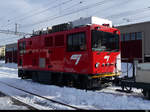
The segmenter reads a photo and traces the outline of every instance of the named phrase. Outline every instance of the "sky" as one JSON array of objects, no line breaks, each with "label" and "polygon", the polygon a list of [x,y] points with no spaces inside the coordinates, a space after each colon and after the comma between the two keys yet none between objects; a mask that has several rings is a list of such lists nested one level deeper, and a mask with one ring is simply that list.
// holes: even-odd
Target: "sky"
[{"label": "sky", "polygon": [[[114,25],[128,24],[138,22],[146,21],[150,21],[150,16],[149,18],[150,10],[150,0],[97,0],[10,0],[0,0],[1,4],[0,5],[0,30],[8,30],[15,31],[15,25],[16,23],[18,27],[18,31],[21,32],[32,33],[33,30],[37,30],[58,24],[64,23],[78,19],[81,17],[97,16],[98,17],[107,19],[111,20]],[[22,38],[22,36],[13,35],[0,33],[0,45],[3,45],[15,42],[20,38]]]}]

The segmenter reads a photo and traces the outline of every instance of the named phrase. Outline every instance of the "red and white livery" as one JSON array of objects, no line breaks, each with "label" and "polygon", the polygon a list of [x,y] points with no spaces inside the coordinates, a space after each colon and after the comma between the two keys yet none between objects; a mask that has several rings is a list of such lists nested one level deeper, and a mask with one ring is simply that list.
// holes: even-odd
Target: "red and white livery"
[{"label": "red and white livery", "polygon": [[100,85],[103,79],[114,77],[119,75],[121,70],[121,66],[120,40],[120,32],[117,28],[112,28],[112,23],[111,21],[95,17],[91,17],[87,18],[82,18],[78,20],[69,23],[53,26],[52,29],[48,29],[44,31],[39,31],[34,33],[34,35],[29,38],[23,38],[18,41],[18,76],[24,78],[32,78],[34,81],[43,82],[50,84],[59,84],[72,85],[76,87],[85,88],[92,88]]}]

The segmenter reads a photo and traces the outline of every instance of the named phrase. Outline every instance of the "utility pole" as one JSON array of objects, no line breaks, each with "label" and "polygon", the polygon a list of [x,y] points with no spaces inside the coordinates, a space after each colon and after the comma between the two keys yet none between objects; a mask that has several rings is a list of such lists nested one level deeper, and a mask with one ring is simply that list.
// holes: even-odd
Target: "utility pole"
[{"label": "utility pole", "polygon": [[17,34],[18,28],[18,24],[16,22],[15,27],[15,34]]},{"label": "utility pole", "polygon": [[27,35],[31,35],[33,34],[22,32],[20,32],[16,31],[18,32],[7,30],[1,30],[0,28],[0,33],[8,34],[17,35],[23,36]]}]

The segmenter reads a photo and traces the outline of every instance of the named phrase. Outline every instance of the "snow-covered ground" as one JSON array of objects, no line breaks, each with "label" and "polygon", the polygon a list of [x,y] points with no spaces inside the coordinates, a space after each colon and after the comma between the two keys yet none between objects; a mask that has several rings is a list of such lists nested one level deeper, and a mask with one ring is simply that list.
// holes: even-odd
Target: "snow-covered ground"
[{"label": "snow-covered ground", "polygon": [[0,97],[0,110],[27,110],[29,109],[24,106],[20,106],[14,105],[12,99],[8,98],[10,97],[4,96],[6,97]]},{"label": "snow-covered ground", "polygon": [[[115,91],[115,89],[120,87],[109,87],[105,89],[98,91],[89,91],[81,90],[73,88],[65,87],[59,87],[51,85],[45,85],[33,82],[31,81],[33,80],[21,80],[21,79],[17,77],[17,65],[15,64],[5,64],[4,62],[0,62],[0,81],[2,81],[10,84],[19,88],[25,89],[26,90],[43,96],[49,98],[66,103],[72,105],[82,108],[88,109],[105,110],[126,110],[130,109],[137,110],[149,110],[150,108],[150,101],[143,98],[141,92],[141,90],[136,89],[132,90],[135,92],[128,94],[130,93],[122,93]],[[20,97],[23,96],[28,96],[27,94],[12,90],[5,85],[0,84],[0,91],[1,91],[9,95],[17,97],[21,100],[30,104],[32,104],[35,106],[34,102],[40,102],[44,104],[46,104],[45,109],[51,109],[49,108],[50,104],[46,103],[48,101],[42,100],[40,100],[35,97]],[[57,106],[57,109],[68,109],[66,108],[62,108],[61,106]],[[39,109],[44,109],[44,108],[39,107]]]},{"label": "snow-covered ground", "polygon": [[27,107],[23,106],[21,106],[15,105],[11,98],[10,98],[7,96],[1,96],[0,99],[0,110],[29,110]]}]

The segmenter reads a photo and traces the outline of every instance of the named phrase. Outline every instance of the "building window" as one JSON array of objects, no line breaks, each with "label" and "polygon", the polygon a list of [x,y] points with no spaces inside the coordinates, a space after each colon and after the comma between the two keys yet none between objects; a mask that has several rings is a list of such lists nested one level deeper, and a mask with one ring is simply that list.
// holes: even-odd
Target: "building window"
[{"label": "building window", "polygon": [[13,48],[6,48],[6,52],[12,52],[13,50]]},{"label": "building window", "polygon": [[142,32],[137,32],[137,38],[135,39],[139,40],[142,40]]},{"label": "building window", "polygon": [[135,33],[131,33],[131,40],[135,40]]},{"label": "building window", "polygon": [[124,41],[124,34],[121,34],[121,41]]},{"label": "building window", "polygon": [[130,39],[130,33],[126,33],[125,36],[125,41],[129,41]]},{"label": "building window", "polygon": [[83,32],[79,33],[69,34],[67,37],[67,51],[82,51],[86,50],[86,39],[85,32]]}]

